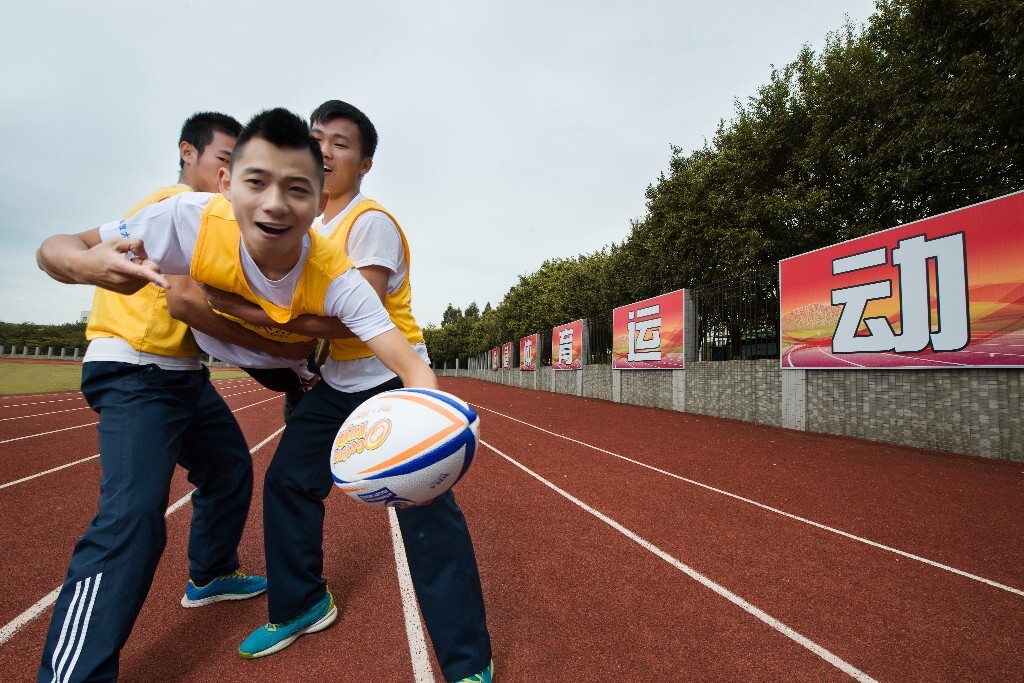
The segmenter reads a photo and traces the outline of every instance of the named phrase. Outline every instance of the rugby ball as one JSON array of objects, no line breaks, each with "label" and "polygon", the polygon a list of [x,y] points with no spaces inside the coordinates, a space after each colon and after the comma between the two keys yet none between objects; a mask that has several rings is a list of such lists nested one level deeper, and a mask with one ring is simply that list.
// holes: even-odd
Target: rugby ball
[{"label": "rugby ball", "polygon": [[473,460],[479,437],[479,418],[470,406],[453,395],[438,390],[422,389],[399,389],[379,394],[365,401],[345,420],[333,442],[330,458],[332,476],[336,485],[354,500],[376,507],[405,507],[424,504],[448,490],[463,477]]}]

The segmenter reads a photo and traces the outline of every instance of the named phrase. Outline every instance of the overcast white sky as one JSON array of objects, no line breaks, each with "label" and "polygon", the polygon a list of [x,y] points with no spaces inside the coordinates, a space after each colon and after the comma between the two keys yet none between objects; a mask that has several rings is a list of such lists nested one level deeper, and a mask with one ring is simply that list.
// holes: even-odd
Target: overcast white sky
[{"label": "overcast white sky", "polygon": [[34,250],[51,233],[80,231],[116,218],[154,188],[177,181],[177,135],[183,119],[196,110],[221,110],[243,121],[260,109],[282,105],[306,116],[324,99],[345,99],[368,113],[382,138],[363,190],[394,212],[411,241],[415,313],[421,324],[438,323],[447,304],[498,303],[520,275],[535,271],[545,259],[591,252],[628,236],[631,221],[645,214],[644,192],[668,166],[672,143],[690,152],[712,137],[720,120],[732,118],[735,98],[744,100],[768,80],[771,68],[792,61],[804,43],[820,49],[827,32],[841,28],[847,16],[859,26],[874,12],[872,0],[688,0],[471,2],[467,0],[284,3],[259,0],[153,2],[134,0],[34,0],[9,3],[4,9],[0,55],[0,220],[5,246],[0,255],[0,321],[71,322],[91,306],[92,288],[56,284],[35,267]]}]

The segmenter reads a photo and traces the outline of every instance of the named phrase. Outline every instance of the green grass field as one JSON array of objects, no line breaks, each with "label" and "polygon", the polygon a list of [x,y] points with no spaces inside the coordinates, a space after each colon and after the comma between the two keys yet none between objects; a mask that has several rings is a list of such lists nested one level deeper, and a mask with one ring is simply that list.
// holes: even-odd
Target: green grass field
[{"label": "green grass field", "polygon": [[[81,380],[81,364],[72,364],[53,362],[25,363],[0,360],[0,395],[37,393],[74,390],[79,388]],[[239,370],[212,369],[210,374],[213,379],[242,377],[246,374]]]}]

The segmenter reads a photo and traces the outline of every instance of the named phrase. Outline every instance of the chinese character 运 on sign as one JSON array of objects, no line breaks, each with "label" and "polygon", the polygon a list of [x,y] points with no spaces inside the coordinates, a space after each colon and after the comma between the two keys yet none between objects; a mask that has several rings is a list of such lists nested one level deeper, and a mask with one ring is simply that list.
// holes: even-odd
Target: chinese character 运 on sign
[{"label": "chinese character \u8fd0 on sign", "polygon": [[617,308],[613,312],[613,369],[681,369],[685,368],[684,353],[684,303],[685,289],[670,293]]}]

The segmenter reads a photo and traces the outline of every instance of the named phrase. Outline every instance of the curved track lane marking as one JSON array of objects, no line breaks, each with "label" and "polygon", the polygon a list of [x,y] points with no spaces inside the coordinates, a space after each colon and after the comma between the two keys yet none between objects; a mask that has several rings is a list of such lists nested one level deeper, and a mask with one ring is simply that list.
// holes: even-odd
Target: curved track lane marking
[{"label": "curved track lane marking", "polygon": [[877,683],[874,679],[820,645],[804,636],[724,587],[701,574],[609,517],[598,511],[499,450],[482,439],[480,443],[539,481],[546,486],[658,557],[684,573],[691,578],[739,607],[748,613],[853,678],[864,683]]},{"label": "curved track lane marking", "polygon": [[757,507],[770,512],[861,543],[955,574],[1016,595],[1024,597],[1024,591],[947,565],[828,526],[715,487],[708,485],[584,442],[565,436],[476,404],[470,404],[480,409],[545,433],[597,451],[676,479]]},{"label": "curved track lane marking", "polygon": [[[54,604],[60,592],[60,586],[45,596],[21,614],[0,629],[0,645],[2,645],[14,635],[19,630]],[[166,518],[189,502],[195,490],[194,489],[168,507],[165,513]],[[283,426],[249,450],[250,454],[254,453],[272,440],[284,430]]]},{"label": "curved track lane marking", "polygon": [[394,508],[388,508],[388,514],[405,624],[412,662],[414,683],[435,683],[426,646],[425,638],[404,546],[404,542]]}]

